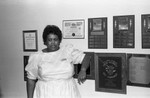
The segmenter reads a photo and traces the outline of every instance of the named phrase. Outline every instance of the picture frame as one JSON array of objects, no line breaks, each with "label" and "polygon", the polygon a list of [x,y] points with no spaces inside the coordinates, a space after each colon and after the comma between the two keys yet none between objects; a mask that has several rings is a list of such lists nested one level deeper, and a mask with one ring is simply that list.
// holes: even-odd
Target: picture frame
[{"label": "picture frame", "polygon": [[85,20],[83,19],[79,19],[77,20],[63,20],[63,27],[62,25],[63,29],[62,27],[63,34],[63,38],[66,39],[84,39],[85,35]]},{"label": "picture frame", "polygon": [[38,49],[38,43],[37,34],[37,30],[24,30],[23,33],[23,51],[26,52],[37,51]]},{"label": "picture frame", "polygon": [[91,49],[107,49],[108,45],[107,44],[107,17],[99,17],[95,18],[88,18],[88,48]]},{"label": "picture frame", "polygon": [[127,80],[126,73],[127,68],[126,67],[126,54],[124,53],[95,53],[95,89],[96,91],[112,93],[125,94],[126,94],[126,84]]},{"label": "picture frame", "polygon": [[120,16],[113,16],[113,48],[135,48],[135,15],[122,15]]},{"label": "picture frame", "polygon": [[142,48],[143,49],[150,49],[150,14],[142,14],[141,17],[141,31],[142,35],[141,33],[142,37],[141,35],[142,42],[141,40]]},{"label": "picture frame", "polygon": [[150,80],[149,75],[150,77],[150,73],[149,69],[150,71],[150,65],[149,67],[150,63],[150,54],[138,54],[128,53],[127,56],[127,74],[128,72],[127,77],[128,79],[127,84],[127,85],[131,86],[146,87],[150,88]]},{"label": "picture frame", "polygon": [[23,63],[24,67],[24,81],[27,81],[27,72],[25,70],[26,65],[28,64],[29,56],[25,55],[26,56],[23,56],[24,65]]},{"label": "picture frame", "polygon": [[[85,54],[91,56],[89,67],[86,72],[87,74],[86,79],[94,80],[95,78],[95,70],[94,57],[94,52],[85,52]],[[74,73],[74,78],[77,78],[81,68],[82,64],[76,64],[74,65],[74,69],[75,75]]]}]

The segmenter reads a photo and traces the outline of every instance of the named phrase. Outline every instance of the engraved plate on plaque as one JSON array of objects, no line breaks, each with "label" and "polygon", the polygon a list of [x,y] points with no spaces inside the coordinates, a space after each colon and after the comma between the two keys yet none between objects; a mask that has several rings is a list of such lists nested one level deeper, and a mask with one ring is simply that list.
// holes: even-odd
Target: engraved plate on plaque
[{"label": "engraved plate on plaque", "polygon": [[114,16],[113,19],[113,47],[116,48],[134,48],[134,15],[129,15],[127,16]]},{"label": "engraved plate on plaque", "polygon": [[100,66],[99,69],[99,78],[100,78],[104,81],[100,81],[99,84],[100,87],[114,89],[121,89],[121,66],[118,65],[121,65],[122,61],[121,63],[121,58],[117,57],[113,58],[115,57],[102,57],[104,58],[99,58],[99,64],[103,66]]}]

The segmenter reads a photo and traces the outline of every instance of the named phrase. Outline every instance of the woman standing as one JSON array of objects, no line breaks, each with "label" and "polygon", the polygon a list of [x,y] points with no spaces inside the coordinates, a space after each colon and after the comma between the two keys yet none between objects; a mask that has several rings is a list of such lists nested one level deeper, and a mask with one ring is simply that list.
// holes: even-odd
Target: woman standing
[{"label": "woman standing", "polygon": [[80,84],[84,82],[86,77],[86,69],[87,69],[89,65],[89,61],[90,57],[86,55],[81,51],[77,49],[74,49],[73,45],[66,45],[61,47],[60,44],[62,40],[62,33],[60,29],[57,26],[53,25],[47,25],[44,30],[43,33],[43,37],[44,45],[46,45],[46,48],[41,51],[35,53],[31,55],[30,56],[28,63],[26,67],[27,75],[28,78],[27,83],[27,94],[28,98],[81,98],[80,94],[77,87],[74,78],[73,80],[74,70],[74,64],[82,63],[81,71],[80,72],[78,78],[78,83]]}]

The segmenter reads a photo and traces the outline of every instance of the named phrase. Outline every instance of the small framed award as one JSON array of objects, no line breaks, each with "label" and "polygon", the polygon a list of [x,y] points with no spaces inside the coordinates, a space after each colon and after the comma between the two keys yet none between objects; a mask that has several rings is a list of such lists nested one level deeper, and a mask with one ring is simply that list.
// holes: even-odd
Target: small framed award
[{"label": "small framed award", "polygon": [[85,22],[82,18],[81,20],[63,20],[63,29],[62,27],[63,31],[63,38],[66,39],[84,39],[85,33]]},{"label": "small framed award", "polygon": [[95,53],[95,87],[96,91],[106,92],[113,93],[126,94],[126,80],[127,82],[126,73],[126,54],[124,53]]},{"label": "small framed award", "polygon": [[[94,57],[94,52],[85,52],[85,54],[90,56],[89,66],[87,70],[86,71],[86,79],[94,80],[95,78],[95,70]],[[74,71],[75,71],[74,78],[77,78],[79,73],[81,69],[82,64],[75,64],[74,68],[75,66]]]},{"label": "small framed award", "polygon": [[28,51],[37,51],[38,50],[37,39],[37,30],[24,30],[23,33],[23,49],[25,52]]},{"label": "small framed award", "polygon": [[131,86],[145,87],[149,87],[150,89],[150,65],[149,67],[150,63],[150,54],[127,54],[127,62],[128,76],[128,80],[127,84]]}]

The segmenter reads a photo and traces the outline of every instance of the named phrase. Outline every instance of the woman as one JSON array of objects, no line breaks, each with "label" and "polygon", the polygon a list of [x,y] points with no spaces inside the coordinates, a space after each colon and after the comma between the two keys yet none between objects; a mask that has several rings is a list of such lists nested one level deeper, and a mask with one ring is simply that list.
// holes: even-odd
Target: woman
[{"label": "woman", "polygon": [[86,77],[86,69],[87,69],[89,65],[89,61],[90,57],[86,55],[82,52],[77,49],[74,49],[72,45],[68,45],[60,47],[60,44],[62,40],[62,35],[61,31],[57,26],[53,25],[47,25],[44,30],[43,33],[43,37],[44,45],[46,45],[46,48],[41,51],[35,53],[31,55],[30,56],[28,63],[27,67],[26,65],[27,77],[28,77],[27,84],[27,94],[28,98],[80,98],[80,94],[77,87],[75,82],[73,78],[74,72],[74,64],[82,63],[81,71],[80,72],[78,78],[78,83],[80,84],[84,82]]}]

